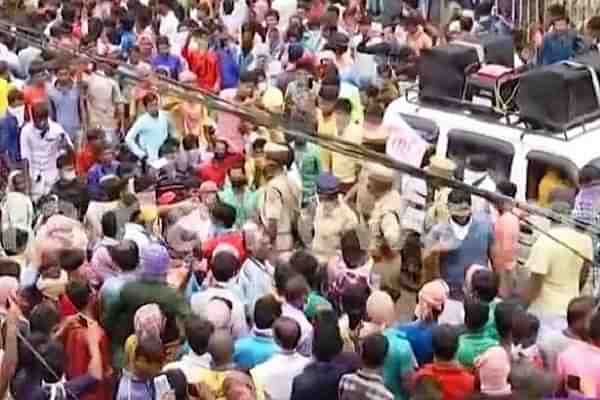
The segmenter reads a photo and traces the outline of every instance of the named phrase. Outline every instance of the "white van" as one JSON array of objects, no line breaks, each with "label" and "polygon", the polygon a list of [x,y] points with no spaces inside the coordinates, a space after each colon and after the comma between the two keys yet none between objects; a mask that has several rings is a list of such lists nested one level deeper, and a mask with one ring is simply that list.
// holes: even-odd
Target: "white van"
[{"label": "white van", "polygon": [[385,118],[392,114],[399,114],[430,143],[436,145],[436,153],[445,155],[463,166],[467,154],[483,153],[488,156],[490,163],[490,176],[497,182],[506,178],[516,184],[518,189],[517,200],[536,201],[538,184],[548,167],[555,167],[567,178],[576,183],[579,169],[590,162],[600,162],[600,119],[574,128],[564,133],[528,130],[521,124],[509,124],[500,119],[485,115],[474,114],[470,111],[459,107],[446,108],[442,106],[426,104],[420,104],[415,95],[414,101],[409,93],[388,105]]}]

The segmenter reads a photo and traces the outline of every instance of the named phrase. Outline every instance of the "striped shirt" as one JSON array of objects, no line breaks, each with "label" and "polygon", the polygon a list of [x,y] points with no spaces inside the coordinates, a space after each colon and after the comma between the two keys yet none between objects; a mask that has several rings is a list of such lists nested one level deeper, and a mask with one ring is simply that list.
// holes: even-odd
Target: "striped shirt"
[{"label": "striped shirt", "polygon": [[339,400],[394,400],[394,395],[384,386],[383,377],[376,372],[367,370],[363,368],[354,373],[342,376],[339,385]]}]

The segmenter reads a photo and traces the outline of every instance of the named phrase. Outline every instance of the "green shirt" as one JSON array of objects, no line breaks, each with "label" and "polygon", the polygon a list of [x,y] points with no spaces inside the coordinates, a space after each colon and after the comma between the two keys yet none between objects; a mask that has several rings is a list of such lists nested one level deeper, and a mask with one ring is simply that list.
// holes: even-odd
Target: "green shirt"
[{"label": "green shirt", "polygon": [[241,196],[238,196],[234,191],[231,184],[227,183],[219,193],[218,196],[222,202],[236,209],[236,215],[235,226],[239,227],[243,226],[245,222],[253,216],[258,208],[258,202],[259,196],[257,191],[246,188]]},{"label": "green shirt", "polygon": [[318,311],[325,309],[331,310],[333,308],[329,301],[320,295],[315,291],[311,291],[307,297],[306,304],[304,309],[304,313],[309,320],[315,317]]},{"label": "green shirt", "polygon": [[498,341],[495,340],[488,337],[483,329],[481,331],[477,332],[463,334],[459,338],[459,344],[456,356],[457,360],[466,368],[470,369],[474,368],[474,363],[475,359],[486,351],[491,347],[499,345]]},{"label": "green shirt", "polygon": [[303,203],[307,203],[316,193],[316,181],[318,177],[322,172],[322,168],[319,147],[311,143],[308,143],[304,146],[295,148],[296,164],[302,180],[303,192]]},{"label": "green shirt", "polygon": [[410,344],[406,338],[404,333],[395,329],[385,329],[382,334],[387,338],[389,346],[388,352],[384,361],[383,372],[384,383],[387,389],[391,391],[394,395],[394,400],[408,400],[410,396],[403,388],[401,376],[402,378],[415,371],[417,363]]},{"label": "green shirt", "polygon": [[489,316],[488,321],[485,325],[483,329],[484,334],[491,339],[498,341],[500,340],[500,338],[496,328],[495,319],[495,310],[499,300],[494,300],[489,303]]}]

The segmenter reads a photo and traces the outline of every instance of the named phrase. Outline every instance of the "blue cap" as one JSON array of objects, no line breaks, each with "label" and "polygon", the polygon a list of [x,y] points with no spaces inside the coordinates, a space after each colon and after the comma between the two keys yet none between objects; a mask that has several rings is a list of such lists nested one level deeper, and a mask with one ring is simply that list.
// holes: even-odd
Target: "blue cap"
[{"label": "blue cap", "polygon": [[317,194],[337,194],[339,190],[339,181],[334,175],[326,173],[322,173],[317,179]]}]

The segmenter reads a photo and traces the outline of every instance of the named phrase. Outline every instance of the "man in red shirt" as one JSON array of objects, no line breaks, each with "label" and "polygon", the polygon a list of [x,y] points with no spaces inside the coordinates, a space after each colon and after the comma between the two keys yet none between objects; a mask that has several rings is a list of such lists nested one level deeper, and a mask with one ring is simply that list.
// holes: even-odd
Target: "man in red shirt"
[{"label": "man in red shirt", "polygon": [[425,377],[430,378],[438,382],[441,388],[443,396],[442,400],[463,400],[473,393],[475,378],[470,372],[454,361],[455,355],[458,348],[458,340],[459,336],[456,328],[450,325],[443,324],[434,328],[432,334],[432,343],[434,354],[434,363],[424,365],[414,376],[414,383]]},{"label": "man in red shirt", "polygon": [[202,89],[217,92],[220,85],[220,80],[217,54],[208,49],[208,35],[206,31],[199,29],[190,34],[185,45],[182,50],[181,56],[187,61],[190,71],[196,74],[198,86]]},{"label": "man in red shirt", "polygon": [[211,181],[216,183],[219,188],[223,186],[228,173],[231,168],[237,164],[242,163],[244,159],[243,155],[234,153],[229,153],[229,144],[224,139],[216,139],[215,148],[213,159],[201,164],[197,174],[202,182]]},{"label": "man in red shirt", "polygon": [[[71,379],[87,374],[91,356],[87,346],[88,340],[88,324],[92,323],[96,325],[98,324],[93,315],[92,294],[87,282],[75,280],[69,283],[66,290],[66,294],[79,313],[70,317],[64,322],[65,327],[61,336],[65,351],[65,353],[69,355],[67,364],[65,366],[65,374],[67,379]],[[104,378],[110,376],[112,372],[110,364],[111,359],[110,350],[110,343],[106,334],[102,332],[101,339],[99,343],[100,354],[102,359],[102,366]],[[110,385],[104,384],[97,384],[95,389],[80,397],[83,400],[103,400],[111,398],[111,389]]]},{"label": "man in red shirt", "polygon": [[31,69],[33,69],[29,83],[24,88],[23,92],[25,105],[27,112],[27,117],[30,121],[32,118],[31,112],[33,104],[42,103],[48,103],[48,95],[46,86],[46,82],[48,77],[42,66],[39,66],[32,63]]}]

